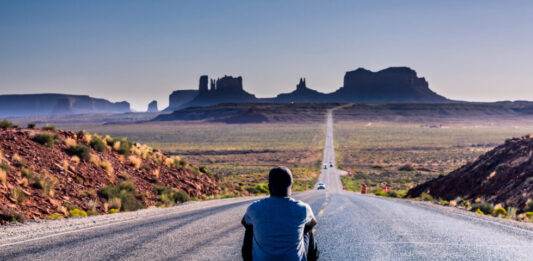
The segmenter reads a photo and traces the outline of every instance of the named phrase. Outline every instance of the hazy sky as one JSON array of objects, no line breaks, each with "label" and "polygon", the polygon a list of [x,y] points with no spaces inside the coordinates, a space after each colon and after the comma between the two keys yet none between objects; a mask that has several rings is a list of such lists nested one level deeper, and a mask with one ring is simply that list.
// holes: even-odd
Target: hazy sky
[{"label": "hazy sky", "polygon": [[175,89],[197,89],[199,76],[205,74],[215,78],[225,75],[243,76],[245,89],[259,97],[266,97],[294,90],[299,77],[306,77],[308,86],[323,92],[331,92],[341,86],[345,71],[362,67],[375,71],[392,66],[409,66],[428,80],[432,90],[453,99],[483,101],[533,99],[533,1],[475,1],[471,0],[449,1],[399,1],[293,1],[289,0],[193,1],[20,1],[0,0],[0,94],[53,92],[91,95],[117,101],[128,100],[136,110],[145,110],[151,100],[158,99],[160,109],[168,105],[168,95]]}]

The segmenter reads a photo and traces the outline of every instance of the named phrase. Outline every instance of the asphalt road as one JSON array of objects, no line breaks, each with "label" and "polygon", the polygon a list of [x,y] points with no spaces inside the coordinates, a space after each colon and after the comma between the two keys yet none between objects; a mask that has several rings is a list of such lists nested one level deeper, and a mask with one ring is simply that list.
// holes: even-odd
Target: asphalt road
[{"label": "asphalt road", "polygon": [[[293,196],[310,204],[319,222],[315,233],[323,260],[533,260],[533,230],[471,215],[442,209],[402,200],[383,198],[343,191],[339,177],[341,171],[329,166],[319,175],[319,182],[326,183],[327,189],[297,193]],[[75,229],[61,233],[35,237],[27,241],[0,242],[0,260],[108,260],[112,259],[129,260],[239,260],[243,231],[240,222],[247,206],[259,197],[208,201],[159,210],[159,214],[142,215],[137,218],[109,224],[100,224],[94,220],[95,226],[80,230]],[[324,163],[335,162],[331,113],[328,118],[324,157]]]}]

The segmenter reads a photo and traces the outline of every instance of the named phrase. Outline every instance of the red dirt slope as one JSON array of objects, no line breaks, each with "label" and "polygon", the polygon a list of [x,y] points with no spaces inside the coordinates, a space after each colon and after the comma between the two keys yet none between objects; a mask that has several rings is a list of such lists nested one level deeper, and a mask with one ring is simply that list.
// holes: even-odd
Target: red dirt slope
[{"label": "red dirt slope", "polygon": [[[144,207],[152,206],[158,204],[158,196],[153,184],[159,184],[171,189],[185,191],[189,196],[198,198],[219,193],[218,180],[202,172],[198,169],[177,158],[169,157],[158,151],[139,144],[133,144],[129,152],[133,158],[117,153],[117,146],[113,147],[106,142],[104,152],[93,150],[89,145],[90,136],[69,131],[26,129],[8,129],[0,131],[0,185],[0,224],[7,222],[10,215],[16,214],[21,219],[34,219],[43,218],[52,213],[57,213],[63,216],[69,215],[67,211],[73,206],[85,210],[91,209],[100,213],[107,212],[107,201],[97,192],[106,185],[115,185],[126,180],[132,182],[137,191],[137,197]],[[68,153],[73,144],[84,145],[89,147],[91,159],[80,161]],[[53,147],[42,145],[31,139],[41,133],[47,133],[55,136]],[[111,141],[110,137],[102,137],[100,140]],[[51,184],[46,188],[46,183]]]},{"label": "red dirt slope", "polygon": [[412,188],[408,193],[408,197],[418,197],[421,193],[426,192],[436,198],[441,198],[447,200],[452,200],[458,197],[470,200],[483,197],[488,202],[495,204],[501,204],[506,207],[514,207],[520,210],[524,209],[533,197],[533,139],[528,136],[507,140],[505,144],[499,146],[481,156],[474,162],[468,164],[456,170],[445,176],[437,178]]}]

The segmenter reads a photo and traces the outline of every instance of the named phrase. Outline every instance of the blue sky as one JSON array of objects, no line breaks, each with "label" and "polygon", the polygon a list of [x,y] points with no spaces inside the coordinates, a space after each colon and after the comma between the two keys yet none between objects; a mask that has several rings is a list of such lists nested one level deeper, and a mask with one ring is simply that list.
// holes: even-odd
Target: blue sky
[{"label": "blue sky", "polygon": [[340,87],[345,72],[361,67],[376,71],[391,66],[409,66],[428,80],[433,90],[452,99],[483,101],[533,99],[533,3],[526,1],[306,1],[201,1],[0,1],[0,94],[51,92],[85,94],[117,101],[124,100],[131,102],[134,109],[145,110],[149,101],[157,99],[161,108],[168,104],[168,96],[173,90],[197,88],[199,76],[205,74],[215,78],[227,75],[243,76],[245,89],[259,97],[267,97],[294,90],[299,77],[306,77],[308,86],[323,92],[331,92]]}]

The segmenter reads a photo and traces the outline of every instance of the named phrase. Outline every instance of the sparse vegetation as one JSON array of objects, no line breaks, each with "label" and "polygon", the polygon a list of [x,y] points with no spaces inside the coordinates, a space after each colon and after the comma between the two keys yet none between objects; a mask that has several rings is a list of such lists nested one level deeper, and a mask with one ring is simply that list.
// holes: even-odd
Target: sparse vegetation
[{"label": "sparse vegetation", "polygon": [[42,189],[42,194],[45,196],[53,196],[54,194],[54,190],[55,186],[59,183],[58,179],[50,174],[46,171],[45,171],[38,176],[34,176],[34,187]]},{"label": "sparse vegetation", "polygon": [[475,212],[478,210],[479,210],[483,213],[488,214],[492,214],[494,211],[494,207],[492,204],[485,202],[478,202],[480,203],[476,203],[472,204],[471,211]]},{"label": "sparse vegetation", "polygon": [[180,191],[175,189],[171,189],[166,187],[162,185],[154,185],[154,189],[158,196],[159,201],[158,205],[161,206],[173,206],[177,203],[182,203],[190,200],[188,195],[184,191]]},{"label": "sparse vegetation", "polygon": [[70,147],[69,146],[68,153],[72,156],[76,156],[80,159],[84,161],[89,161],[90,159],[90,151],[88,147],[84,145],[78,145]]},{"label": "sparse vegetation", "polygon": [[125,181],[115,186],[105,186],[99,191],[99,195],[104,198],[108,200],[110,207],[113,208],[110,201],[115,198],[121,199],[120,210],[123,211],[131,211],[139,209],[143,207],[143,206],[140,200],[142,196],[138,194],[136,189],[133,183],[129,181]]},{"label": "sparse vegetation", "polygon": [[56,130],[56,127],[54,125],[50,125],[46,124],[48,125],[43,126],[42,129],[43,130]]},{"label": "sparse vegetation", "polygon": [[108,212],[108,214],[114,214],[119,212],[119,209],[113,208],[111,208]]},{"label": "sparse vegetation", "polygon": [[246,190],[252,194],[268,194],[269,192],[268,184],[262,183],[260,183],[253,187],[247,187]]},{"label": "sparse vegetation", "polygon": [[0,129],[5,129],[12,128],[14,127],[13,123],[9,122],[11,121],[6,120],[2,120],[1,122],[0,120]]},{"label": "sparse vegetation", "polygon": [[36,123],[28,123],[27,126],[27,128],[32,129],[34,129],[36,127]]},{"label": "sparse vegetation", "polygon": [[87,212],[83,211],[85,210],[76,209],[78,208],[74,209],[73,209],[69,211],[69,216],[72,217],[86,217],[88,216]]},{"label": "sparse vegetation", "polygon": [[44,145],[48,147],[53,147],[54,145],[54,136],[48,133],[38,133],[40,134],[36,134],[32,139],[34,141],[42,145]]},{"label": "sparse vegetation", "polygon": [[25,201],[26,200],[26,196],[24,192],[19,188],[13,188],[11,192],[11,196],[16,202],[21,203]]},{"label": "sparse vegetation", "polygon": [[0,168],[0,184],[6,184],[7,178],[7,172],[3,169]]},{"label": "sparse vegetation", "polygon": [[90,146],[95,150],[99,152],[105,152],[106,150],[106,145],[98,136],[94,135],[93,135],[91,140],[90,142]]},{"label": "sparse vegetation", "polygon": [[53,214],[48,214],[46,217],[46,219],[51,220],[61,219],[65,218],[60,214],[56,213],[51,213]]},{"label": "sparse vegetation", "polygon": [[114,170],[112,164],[108,161],[104,160],[100,162],[100,166],[109,174],[111,175],[114,174]]}]

